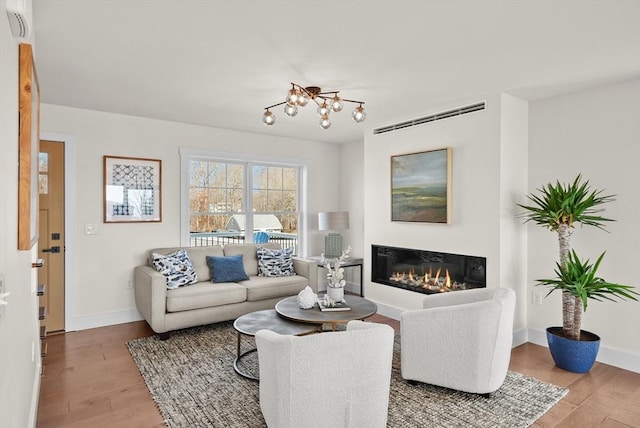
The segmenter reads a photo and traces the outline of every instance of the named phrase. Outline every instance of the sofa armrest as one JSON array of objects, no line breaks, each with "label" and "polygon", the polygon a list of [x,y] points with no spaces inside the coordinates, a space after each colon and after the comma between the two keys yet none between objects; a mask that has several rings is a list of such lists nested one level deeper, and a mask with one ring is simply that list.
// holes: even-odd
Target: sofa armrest
[{"label": "sofa armrest", "polygon": [[160,273],[149,266],[144,265],[134,268],[134,290],[136,305],[138,310],[153,330],[157,333],[162,333],[167,331],[165,324],[167,288],[166,287],[166,278]]},{"label": "sofa armrest", "polygon": [[296,274],[304,277],[308,279],[309,285],[312,289],[314,293],[318,293],[318,269],[316,261],[298,258],[293,258],[294,270]]}]

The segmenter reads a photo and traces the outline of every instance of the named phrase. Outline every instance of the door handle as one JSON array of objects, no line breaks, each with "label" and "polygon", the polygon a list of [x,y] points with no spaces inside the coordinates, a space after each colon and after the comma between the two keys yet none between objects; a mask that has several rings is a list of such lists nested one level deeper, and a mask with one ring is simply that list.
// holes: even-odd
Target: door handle
[{"label": "door handle", "polygon": [[60,253],[60,246],[54,246],[48,249],[43,249],[42,252],[47,253]]}]

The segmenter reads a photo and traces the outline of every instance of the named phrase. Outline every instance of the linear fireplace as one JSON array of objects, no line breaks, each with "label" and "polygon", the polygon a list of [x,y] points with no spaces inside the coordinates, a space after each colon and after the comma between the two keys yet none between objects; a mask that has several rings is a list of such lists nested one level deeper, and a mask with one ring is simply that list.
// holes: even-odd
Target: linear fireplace
[{"label": "linear fireplace", "polygon": [[486,258],[482,257],[436,252],[424,250],[372,245],[372,267],[371,278],[373,282],[427,294],[486,287]]}]

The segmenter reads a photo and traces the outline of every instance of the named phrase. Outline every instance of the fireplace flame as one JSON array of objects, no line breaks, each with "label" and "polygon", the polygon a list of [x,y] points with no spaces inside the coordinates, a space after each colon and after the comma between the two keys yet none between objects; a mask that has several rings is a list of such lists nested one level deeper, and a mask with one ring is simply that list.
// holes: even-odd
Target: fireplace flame
[{"label": "fireplace flame", "polygon": [[455,281],[452,281],[450,273],[446,268],[443,276],[441,267],[436,271],[435,276],[432,273],[431,267],[429,271],[423,274],[417,275],[414,269],[411,269],[407,272],[393,272],[389,280],[403,284],[424,288],[439,292],[446,292],[466,288],[464,283],[459,283]]}]

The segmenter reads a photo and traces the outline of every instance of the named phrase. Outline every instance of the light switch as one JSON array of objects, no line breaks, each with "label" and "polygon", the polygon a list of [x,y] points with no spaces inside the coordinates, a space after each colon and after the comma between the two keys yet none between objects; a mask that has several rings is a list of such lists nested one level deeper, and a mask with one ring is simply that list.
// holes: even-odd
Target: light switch
[{"label": "light switch", "polygon": [[85,234],[89,235],[93,235],[98,234],[98,229],[96,224],[85,224]]}]

